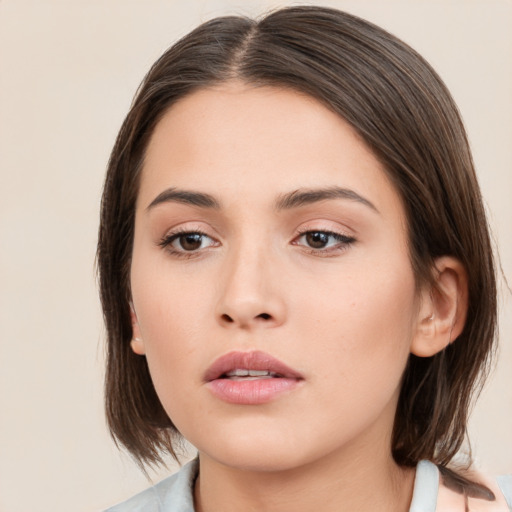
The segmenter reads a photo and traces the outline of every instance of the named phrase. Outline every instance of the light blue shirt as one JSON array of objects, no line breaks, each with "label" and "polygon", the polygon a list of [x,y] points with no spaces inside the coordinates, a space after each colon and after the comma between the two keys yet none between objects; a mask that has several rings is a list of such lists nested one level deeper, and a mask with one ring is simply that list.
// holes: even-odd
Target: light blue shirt
[{"label": "light blue shirt", "polygon": [[[198,460],[196,459],[187,464],[177,473],[173,475],[122,503],[109,509],[104,512],[194,512],[193,499],[193,487],[198,471]],[[435,464],[427,461],[420,461],[417,466],[412,500],[409,512],[435,512],[439,487],[439,471]],[[497,478],[498,484],[504,495],[510,511],[512,511],[512,475]]]}]

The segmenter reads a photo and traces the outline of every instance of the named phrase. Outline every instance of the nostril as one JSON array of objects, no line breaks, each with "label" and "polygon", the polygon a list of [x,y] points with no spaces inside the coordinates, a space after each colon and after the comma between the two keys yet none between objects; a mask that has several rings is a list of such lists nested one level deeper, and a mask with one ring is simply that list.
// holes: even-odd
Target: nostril
[{"label": "nostril", "polygon": [[219,318],[220,322],[225,325],[228,324],[238,324],[244,327],[250,326],[251,322],[261,321],[266,323],[274,318],[271,314],[265,313],[261,313],[255,316],[248,315],[246,316],[242,314],[238,315],[230,315],[226,313],[222,313]]}]

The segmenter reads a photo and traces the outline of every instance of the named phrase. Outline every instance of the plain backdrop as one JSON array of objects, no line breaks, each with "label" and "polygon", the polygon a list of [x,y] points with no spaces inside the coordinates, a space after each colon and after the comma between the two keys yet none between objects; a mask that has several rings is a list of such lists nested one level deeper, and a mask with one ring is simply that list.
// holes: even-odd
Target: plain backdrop
[{"label": "plain backdrop", "polygon": [[[174,41],[204,20],[227,13],[255,15],[290,1],[43,0],[0,0],[0,512],[76,512],[100,510],[150,485],[127,455],[121,455],[108,436],[102,411],[103,329],[94,271],[95,248],[102,181],[110,149],[136,88],[152,62]],[[500,250],[503,273],[512,284],[512,2],[504,0],[411,0],[405,1],[338,0],[313,3],[341,8],[381,25],[411,44],[434,65],[453,93],[466,122],[496,242]],[[512,472],[512,295],[502,284],[500,364],[476,407],[471,424],[471,437],[476,460],[491,473]],[[151,475],[156,481],[166,472]]]}]

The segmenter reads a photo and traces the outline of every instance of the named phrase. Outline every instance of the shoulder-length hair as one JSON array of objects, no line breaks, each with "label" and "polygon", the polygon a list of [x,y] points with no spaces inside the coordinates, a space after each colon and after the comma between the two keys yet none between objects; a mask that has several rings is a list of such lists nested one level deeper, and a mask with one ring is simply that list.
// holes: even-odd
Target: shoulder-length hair
[{"label": "shoulder-length hair", "polygon": [[425,458],[444,466],[449,463],[465,438],[468,414],[474,392],[484,380],[493,350],[496,321],[496,286],[492,251],[486,218],[464,127],[456,106],[445,85],[428,63],[405,43],[369,22],[333,9],[307,6],[280,9],[256,21],[242,17],[221,17],[203,24],[166,51],[150,70],[143,81],[119,133],[109,161],[101,209],[98,250],[100,288],[107,333],[106,411],[111,434],[142,464],[162,463],[162,453],[173,453],[180,435],[163,409],[152,384],[145,358],[134,354],[130,348],[131,337],[129,274],[133,240],[135,207],[145,151],[156,124],[175,102],[197,90],[235,79],[252,85],[290,88],[313,97],[351,124],[384,166],[401,197],[407,215],[410,257],[418,285],[433,282],[434,261],[438,256],[451,255],[462,261],[468,276],[468,309],[466,325],[457,340],[431,358],[410,357],[404,375],[394,426],[392,453],[398,465],[411,466]]}]

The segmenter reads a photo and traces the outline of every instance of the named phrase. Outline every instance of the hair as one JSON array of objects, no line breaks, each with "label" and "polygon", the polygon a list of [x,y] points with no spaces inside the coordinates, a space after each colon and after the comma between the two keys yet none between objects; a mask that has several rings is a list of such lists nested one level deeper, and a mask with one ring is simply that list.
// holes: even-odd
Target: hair
[{"label": "hair", "polygon": [[400,195],[407,215],[410,258],[417,284],[434,283],[435,258],[449,254],[462,262],[468,276],[468,307],[466,325],[457,340],[432,357],[410,356],[405,370],[394,425],[391,451],[397,464],[411,466],[426,458],[445,468],[465,441],[468,416],[475,393],[481,389],[494,349],[496,321],[496,287],[493,257],[486,217],[465,130],[457,108],[446,86],[427,62],[404,42],[369,22],[337,10],[311,6],[283,8],[257,20],[232,16],[217,18],[201,25],[165,52],[151,68],[142,83],[120,131],[110,157],[102,201],[97,258],[102,303],[107,333],[106,409],[111,435],[143,465],[163,464],[162,453],[177,457],[175,449],[180,436],[161,404],[152,383],[145,358],[134,354],[129,346],[132,335],[130,315],[130,271],[136,201],[145,152],[156,125],[171,106],[194,91],[234,80],[255,86],[285,87],[309,95],[346,120],[381,162]]}]

